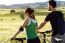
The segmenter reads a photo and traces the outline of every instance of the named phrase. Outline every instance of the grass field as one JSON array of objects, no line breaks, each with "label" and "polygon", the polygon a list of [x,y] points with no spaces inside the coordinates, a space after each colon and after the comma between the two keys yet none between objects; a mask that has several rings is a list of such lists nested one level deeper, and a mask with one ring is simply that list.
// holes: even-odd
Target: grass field
[{"label": "grass field", "polygon": [[[9,14],[9,12],[11,9],[0,9],[0,11],[1,13],[0,13],[0,43],[3,43],[4,42],[5,43],[5,41],[6,41],[9,39],[16,33],[22,24],[23,20],[21,19],[20,14]],[[35,15],[39,25],[41,22],[43,22],[46,16],[48,13],[47,9],[35,9],[36,10]],[[39,31],[47,31],[47,30],[51,30],[51,26],[50,23],[48,22],[48,24],[46,24],[46,26]],[[25,33],[23,32],[20,33],[17,37],[25,37]],[[24,9],[16,9],[17,12],[20,12],[21,11],[23,12]],[[9,41],[7,42],[6,43],[9,43]],[[45,10],[44,12],[43,10]],[[24,43],[26,43],[26,41]],[[64,10],[63,10],[64,11]],[[64,13],[64,12],[63,12]],[[23,13],[22,14],[23,14]],[[13,43],[14,43],[14,42]]]}]

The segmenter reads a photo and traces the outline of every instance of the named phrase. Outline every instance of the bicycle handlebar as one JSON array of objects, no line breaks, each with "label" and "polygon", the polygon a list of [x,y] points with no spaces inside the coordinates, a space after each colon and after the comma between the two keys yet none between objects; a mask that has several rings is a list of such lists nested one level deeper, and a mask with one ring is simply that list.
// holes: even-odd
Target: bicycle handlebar
[{"label": "bicycle handlebar", "polygon": [[51,33],[51,31],[47,31],[43,32],[37,32],[43,34],[47,33]]},{"label": "bicycle handlebar", "polygon": [[26,40],[26,38],[18,38],[12,39],[11,37],[11,41],[14,40],[23,41],[21,40]]}]

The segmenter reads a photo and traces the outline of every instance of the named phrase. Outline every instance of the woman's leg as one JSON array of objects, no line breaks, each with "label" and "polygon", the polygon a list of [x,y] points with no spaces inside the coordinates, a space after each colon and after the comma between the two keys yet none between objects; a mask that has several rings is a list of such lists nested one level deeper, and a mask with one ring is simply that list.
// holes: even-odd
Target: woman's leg
[{"label": "woman's leg", "polygon": [[38,38],[36,38],[34,42],[37,43],[41,43],[40,39]]}]

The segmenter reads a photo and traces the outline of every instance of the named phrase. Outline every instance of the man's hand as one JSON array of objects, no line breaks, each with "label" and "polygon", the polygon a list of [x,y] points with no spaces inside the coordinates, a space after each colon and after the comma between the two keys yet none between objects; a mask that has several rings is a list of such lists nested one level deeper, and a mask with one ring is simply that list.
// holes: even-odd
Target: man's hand
[{"label": "man's hand", "polygon": [[39,33],[41,31],[37,29],[36,28],[36,32]]}]

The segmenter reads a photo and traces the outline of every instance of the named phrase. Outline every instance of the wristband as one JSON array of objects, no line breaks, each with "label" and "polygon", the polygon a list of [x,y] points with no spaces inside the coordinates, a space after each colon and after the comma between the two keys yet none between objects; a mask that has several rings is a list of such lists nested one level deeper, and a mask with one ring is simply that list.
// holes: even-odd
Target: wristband
[{"label": "wristband", "polygon": [[19,31],[23,31],[23,29],[24,28],[20,27]]}]

